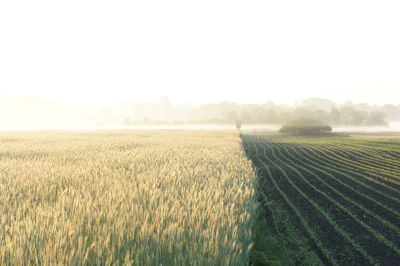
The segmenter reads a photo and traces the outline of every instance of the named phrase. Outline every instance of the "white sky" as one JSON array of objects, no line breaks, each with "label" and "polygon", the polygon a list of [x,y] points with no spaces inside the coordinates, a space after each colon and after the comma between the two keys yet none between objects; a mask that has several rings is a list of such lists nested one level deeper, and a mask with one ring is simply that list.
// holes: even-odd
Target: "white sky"
[{"label": "white sky", "polygon": [[291,103],[296,100],[311,97],[323,97],[342,102],[349,99],[355,102],[386,103],[400,103],[400,1],[261,1],[204,1],[150,1],[105,1],[5,0],[0,2],[0,93],[11,95],[28,95],[75,104],[102,104],[121,100],[144,101],[156,101],[162,96],[167,96],[175,103],[189,102],[195,104],[225,100],[260,103],[271,100],[281,103]]}]

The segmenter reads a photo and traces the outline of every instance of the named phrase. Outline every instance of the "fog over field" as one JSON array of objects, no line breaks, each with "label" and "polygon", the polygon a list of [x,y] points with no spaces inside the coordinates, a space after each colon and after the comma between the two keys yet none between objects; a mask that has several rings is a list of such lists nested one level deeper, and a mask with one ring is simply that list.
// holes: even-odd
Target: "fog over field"
[{"label": "fog over field", "polygon": [[77,106],[63,103],[43,100],[37,97],[28,97],[0,95],[0,129],[16,130],[49,129],[112,129],[123,128],[127,129],[154,128],[172,128],[189,129],[216,128],[227,129],[232,128],[237,120],[242,121],[243,129],[250,128],[270,128],[274,129],[283,124],[294,119],[305,118],[313,118],[331,124],[334,128],[347,131],[353,128],[365,130],[370,127],[374,130],[397,130],[400,119],[400,105],[387,104],[383,105],[350,102],[338,103],[322,98],[312,98],[300,100],[293,104],[277,104],[271,101],[266,101],[260,104],[237,103],[228,101],[198,105],[188,104],[175,104],[167,97],[161,97],[157,102],[117,102],[112,104],[100,106],[81,105]]},{"label": "fog over field", "polygon": [[176,0],[117,1],[105,0],[12,0],[0,2],[0,265],[162,265],[167,266],[184,265],[237,266],[256,265],[400,265],[400,0],[338,0],[334,1],[304,0],[264,1],[206,0],[198,1]]},{"label": "fog over field", "polygon": [[[235,124],[229,125],[209,125],[205,124],[203,125],[105,125],[83,126],[0,126],[0,131],[44,131],[53,130],[82,131],[105,130],[190,130],[232,130],[235,128]],[[356,132],[363,133],[400,133],[400,123],[395,122],[383,127],[377,126],[341,127],[333,128],[333,132],[347,132],[352,133]],[[241,130],[244,132],[277,132],[281,126],[277,125],[243,125]]]},{"label": "fog over field", "polygon": [[32,1],[1,1],[0,9],[0,127],[29,128],[49,127],[54,128],[80,127],[85,128],[108,125],[117,126],[122,124],[132,126],[204,124],[231,124],[236,120],[242,120],[244,125],[267,124],[280,124],[299,117],[312,117],[337,126],[375,126],[400,120],[400,39],[397,25],[400,25],[398,1],[337,1],[330,3],[315,1],[290,1],[276,2],[254,1],[250,4],[242,2],[221,0],[190,3],[180,0],[142,2],[120,1],[116,4],[110,1],[69,1],[65,3],[54,3],[48,0]]}]

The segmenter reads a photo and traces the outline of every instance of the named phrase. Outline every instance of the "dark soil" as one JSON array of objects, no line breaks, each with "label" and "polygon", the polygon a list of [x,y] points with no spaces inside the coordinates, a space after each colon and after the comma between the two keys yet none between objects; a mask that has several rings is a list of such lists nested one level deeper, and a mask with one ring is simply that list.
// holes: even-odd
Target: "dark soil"
[{"label": "dark soil", "polygon": [[[266,210],[266,216],[277,208],[281,208],[292,215],[288,222],[300,231],[304,238],[308,240],[309,246],[320,258],[325,264],[330,265],[326,256],[326,249],[340,265],[369,265],[370,263],[362,253],[341,235],[337,228],[341,229],[354,241],[366,251],[368,255],[381,265],[396,265],[400,260],[398,252],[400,245],[400,236],[399,232],[400,221],[398,216],[389,210],[385,209],[362,195],[367,195],[382,204],[395,210],[399,210],[399,203],[376,192],[377,189],[395,198],[400,198],[400,195],[377,184],[364,179],[363,181],[369,188],[361,186],[347,177],[336,172],[323,168],[325,173],[312,168],[317,166],[310,163],[290,149],[286,150],[283,146],[273,144],[267,141],[261,141],[258,137],[245,136],[244,140],[248,157],[252,159],[254,164],[259,170],[259,177],[265,181],[262,187],[266,196],[271,198],[271,203]],[[311,229],[315,232],[322,244],[324,250],[320,250],[310,237],[297,217],[288,204],[284,204],[284,198],[273,188],[272,177],[280,188],[301,213]],[[331,222],[289,183],[281,169],[285,172],[292,183],[303,193],[331,217]],[[304,156],[312,160],[312,154],[300,148],[297,151]],[[347,185],[357,189],[361,193],[356,193],[330,176],[331,175]],[[395,245],[394,249],[387,246],[379,237],[383,237]],[[320,152],[318,159],[331,164],[333,163]],[[281,224],[279,232],[290,238],[290,232],[283,230]],[[377,217],[366,214],[360,206],[374,213]],[[332,187],[350,199],[348,201],[335,192]],[[293,166],[307,181],[303,180],[297,172],[287,166]],[[273,177],[269,176],[263,163],[267,165]],[[351,175],[343,166],[339,170]],[[316,187],[320,192],[311,187],[307,182]],[[246,145],[246,141],[252,143],[257,145]],[[361,223],[366,224],[370,229],[363,227]],[[382,222],[386,221],[391,224],[391,227]],[[374,235],[371,230],[377,232],[379,236]],[[302,166],[313,174],[301,168]],[[354,152],[351,156],[358,156]],[[276,155],[273,157],[272,149]],[[351,212],[350,216],[346,211]],[[337,227],[333,226],[332,221]],[[276,205],[272,205],[275,201]]]}]

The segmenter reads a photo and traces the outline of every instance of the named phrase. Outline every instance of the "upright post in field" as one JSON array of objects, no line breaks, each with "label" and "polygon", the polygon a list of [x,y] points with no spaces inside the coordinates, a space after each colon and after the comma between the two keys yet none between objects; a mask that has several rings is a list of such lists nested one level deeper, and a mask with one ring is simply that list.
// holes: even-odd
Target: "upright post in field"
[{"label": "upright post in field", "polygon": [[237,120],[236,121],[236,130],[240,130],[241,128],[241,121]]}]

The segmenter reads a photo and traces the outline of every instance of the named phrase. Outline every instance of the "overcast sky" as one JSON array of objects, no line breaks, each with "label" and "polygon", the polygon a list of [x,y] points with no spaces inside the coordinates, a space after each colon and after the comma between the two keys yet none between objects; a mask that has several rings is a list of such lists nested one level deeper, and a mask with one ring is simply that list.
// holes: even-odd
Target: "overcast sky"
[{"label": "overcast sky", "polygon": [[281,103],[290,103],[307,97],[324,97],[340,102],[345,101],[400,104],[400,1],[394,1],[233,1],[204,0],[200,1],[98,1],[11,0],[0,2],[0,94],[37,96],[46,99],[75,104],[103,104],[121,100],[142,101],[156,101],[162,96],[168,96],[175,103],[187,102],[196,104],[228,100],[247,103],[259,103],[271,100]]}]

